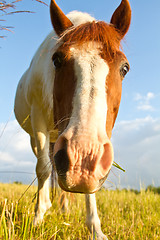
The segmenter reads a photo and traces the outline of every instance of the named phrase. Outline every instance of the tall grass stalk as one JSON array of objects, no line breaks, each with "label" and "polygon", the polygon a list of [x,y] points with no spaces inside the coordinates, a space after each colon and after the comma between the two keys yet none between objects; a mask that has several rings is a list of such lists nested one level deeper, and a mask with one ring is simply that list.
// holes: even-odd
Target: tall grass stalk
[{"label": "tall grass stalk", "polygon": [[[0,240],[75,240],[85,240],[92,239],[94,235],[90,234],[85,224],[85,217],[86,213],[84,197],[82,194],[68,195],[69,203],[69,209],[67,213],[62,213],[60,207],[59,195],[55,196],[51,209],[45,214],[43,223],[36,227],[33,226],[34,208],[35,203],[32,203],[33,196],[36,191],[36,187],[32,186],[21,200],[17,203],[18,200],[26,188],[26,186],[14,184],[0,184]],[[116,190],[114,191],[102,189],[96,194],[98,211],[101,222],[103,232],[107,235],[109,240],[160,240],[160,195],[149,190],[146,191],[141,189],[140,193],[126,190]]]}]

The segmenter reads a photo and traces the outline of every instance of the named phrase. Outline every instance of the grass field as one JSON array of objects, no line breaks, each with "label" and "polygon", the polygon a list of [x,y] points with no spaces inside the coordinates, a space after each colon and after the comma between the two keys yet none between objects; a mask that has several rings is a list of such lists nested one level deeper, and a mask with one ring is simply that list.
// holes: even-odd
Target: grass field
[{"label": "grass field", "polygon": [[[0,184],[0,239],[7,240],[5,239],[26,240],[40,240],[44,239],[47,240],[51,239],[53,240],[57,239],[66,240],[85,240],[89,239],[89,232],[85,225],[85,215],[86,211],[84,201],[84,196],[78,194],[69,196],[70,204],[70,209],[67,213],[63,214],[60,209],[59,198],[58,194],[54,199],[52,208],[45,214],[44,221],[41,226],[34,228],[32,223],[33,221],[35,200],[33,203],[32,201],[37,187],[31,187],[20,201],[18,201],[27,186],[15,184]],[[149,191],[142,190],[139,194],[129,191],[122,190],[110,191],[103,189],[97,193],[97,204],[103,232],[107,235],[109,240],[113,239],[118,240],[135,240],[149,240],[160,239],[160,195]]]}]

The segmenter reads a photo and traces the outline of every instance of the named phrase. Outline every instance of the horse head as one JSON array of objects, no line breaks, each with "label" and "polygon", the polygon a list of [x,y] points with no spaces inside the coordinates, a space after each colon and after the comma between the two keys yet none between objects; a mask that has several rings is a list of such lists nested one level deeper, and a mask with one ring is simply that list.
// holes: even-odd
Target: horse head
[{"label": "horse head", "polygon": [[54,1],[52,0],[50,6],[50,12],[52,24],[55,31],[59,38],[57,44],[56,50],[53,55],[52,59],[55,70],[53,93],[53,112],[55,125],[58,126],[59,136],[55,144],[54,151],[54,157],[58,178],[59,184],[65,191],[85,193],[93,193],[98,190],[107,178],[113,162],[113,148],[110,140],[113,128],[118,112],[121,99],[122,85],[122,81],[129,70],[129,64],[125,55],[120,49],[120,43],[129,29],[131,18],[131,9],[128,0],[122,0],[121,3],[114,13],[109,24],[102,21],[93,20],[76,26],[62,11]]}]

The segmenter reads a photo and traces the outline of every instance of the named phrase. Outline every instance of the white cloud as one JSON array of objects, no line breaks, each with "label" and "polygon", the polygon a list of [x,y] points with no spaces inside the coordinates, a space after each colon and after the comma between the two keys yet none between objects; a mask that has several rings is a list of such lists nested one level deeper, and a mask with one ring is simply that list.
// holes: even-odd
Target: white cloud
[{"label": "white cloud", "polygon": [[154,98],[155,98],[155,94],[151,92],[148,92],[146,97],[146,101],[148,101]]},{"label": "white cloud", "polygon": [[[0,149],[5,149],[5,150],[9,148],[10,149],[16,151],[20,151],[27,152],[29,151],[29,147],[28,149],[30,139],[28,134],[23,130],[22,129],[18,124],[16,120],[9,122],[6,127],[5,126],[5,124],[0,124],[0,129],[1,133],[4,129],[4,133],[0,139]],[[5,127],[5,131],[4,128],[4,126]]]},{"label": "white cloud", "polygon": [[136,93],[134,97],[134,100],[137,101],[141,100],[143,97],[141,94],[137,93]]},{"label": "white cloud", "polygon": [[[10,121],[5,128],[5,124],[1,123],[0,126],[0,163],[1,168],[0,169],[0,181],[11,182],[9,181],[14,181],[18,180],[21,181],[22,178],[25,183],[29,183],[32,179],[26,174],[15,174],[15,172],[26,172],[35,173],[36,159],[31,149],[29,135],[23,131],[19,125],[18,124],[16,120],[14,121]],[[11,172],[10,174],[8,173]]]},{"label": "white cloud", "polygon": [[150,100],[155,98],[156,96],[154,93],[150,92],[149,92],[145,95],[141,95],[140,93],[136,93],[134,97],[135,102],[136,101],[143,100],[147,102],[150,101]]},{"label": "white cloud", "polygon": [[[150,117],[147,117],[143,119],[137,119],[130,121],[124,121],[117,124],[114,131],[113,138],[113,142],[115,153],[115,161],[119,163],[119,165],[126,169],[125,173],[118,171],[113,168],[113,169],[118,175],[120,174],[121,183],[124,187],[127,185],[131,187],[138,188],[140,185],[140,180],[146,186],[150,184],[154,181],[156,185],[160,185],[160,177],[159,179],[160,170],[160,119],[154,119]],[[116,179],[112,175],[113,183]]]},{"label": "white cloud", "polygon": [[149,92],[145,95],[141,95],[140,93],[136,93],[134,97],[134,101],[138,102],[137,103],[137,108],[138,110],[147,111],[155,111],[155,109],[151,103],[151,101],[157,97],[158,95],[156,96],[153,92]]},{"label": "white cloud", "polygon": [[[6,162],[4,163],[8,162],[6,163],[12,163],[14,160],[12,156],[8,153],[6,152],[1,152],[0,150],[0,162]],[[2,163],[1,166],[2,168]]]},{"label": "white cloud", "polygon": [[149,111],[154,111],[153,105],[152,107],[150,104],[140,103],[139,107],[138,105],[137,108],[138,110]]}]

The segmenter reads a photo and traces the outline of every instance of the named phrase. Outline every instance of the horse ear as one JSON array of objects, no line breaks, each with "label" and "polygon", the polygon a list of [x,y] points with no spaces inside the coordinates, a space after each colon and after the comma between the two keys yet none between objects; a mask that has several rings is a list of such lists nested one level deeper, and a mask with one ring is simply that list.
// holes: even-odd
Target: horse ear
[{"label": "horse ear", "polygon": [[56,3],[55,0],[51,0],[50,7],[50,11],[51,21],[55,31],[59,37],[65,30],[66,30],[70,27],[74,26],[73,25],[71,21],[70,21],[62,11]]},{"label": "horse ear", "polygon": [[124,37],[124,36],[127,32],[129,28],[131,20],[131,8],[128,0],[122,0],[120,5],[119,6],[115,11],[112,16],[110,23],[114,25],[116,29],[118,29],[121,34],[122,38]]}]

